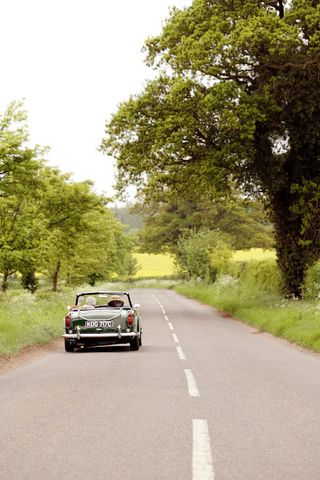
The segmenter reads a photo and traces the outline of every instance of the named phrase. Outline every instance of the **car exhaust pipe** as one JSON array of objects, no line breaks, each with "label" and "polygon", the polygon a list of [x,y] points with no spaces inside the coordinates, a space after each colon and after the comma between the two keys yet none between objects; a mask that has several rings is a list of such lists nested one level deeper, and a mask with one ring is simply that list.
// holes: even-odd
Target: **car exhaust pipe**
[{"label": "car exhaust pipe", "polygon": [[76,343],[76,339],[73,338],[69,340],[70,345],[75,345]]}]

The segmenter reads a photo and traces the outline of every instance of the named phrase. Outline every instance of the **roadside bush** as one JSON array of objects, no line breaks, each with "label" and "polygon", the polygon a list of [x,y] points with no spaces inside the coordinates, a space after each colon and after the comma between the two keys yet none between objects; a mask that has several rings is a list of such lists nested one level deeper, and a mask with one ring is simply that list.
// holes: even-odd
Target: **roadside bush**
[{"label": "roadside bush", "polygon": [[238,262],[234,261],[229,263],[226,272],[229,275],[237,279],[239,286],[242,286],[242,290],[245,290],[255,295],[257,291],[262,292],[275,293],[280,294],[282,287],[281,273],[277,265],[276,260],[272,259],[262,260],[263,261],[256,260],[252,260],[245,262]]},{"label": "roadside bush", "polygon": [[304,293],[305,298],[320,298],[320,263],[318,260],[312,267],[308,269],[305,281],[303,294]]},{"label": "roadside bush", "polygon": [[178,245],[178,254],[176,258],[176,264],[180,272],[188,279],[198,279],[210,281],[214,281],[219,271],[226,266],[229,260],[232,256],[232,250],[229,242],[226,236],[220,230],[209,230],[204,228],[198,231],[194,230],[188,231],[179,236]]}]

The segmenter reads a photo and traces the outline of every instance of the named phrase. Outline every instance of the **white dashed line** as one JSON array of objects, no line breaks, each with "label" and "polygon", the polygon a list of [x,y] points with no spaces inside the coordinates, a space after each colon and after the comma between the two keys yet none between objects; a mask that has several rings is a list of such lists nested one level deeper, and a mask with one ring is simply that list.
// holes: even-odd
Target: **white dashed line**
[{"label": "white dashed line", "polygon": [[173,333],[172,335],[175,343],[179,343],[179,341],[177,335]]},{"label": "white dashed line", "polygon": [[181,360],[186,360],[185,354],[184,353],[181,347],[179,346],[176,347],[178,355]]},{"label": "white dashed line", "polygon": [[169,322],[169,318],[165,315],[164,316],[165,320],[168,322]]},{"label": "white dashed line", "polygon": [[214,480],[215,476],[213,467],[211,451],[210,440],[208,425],[207,421],[202,419],[193,419],[193,456],[192,460],[193,480]]},{"label": "white dashed line", "polygon": [[174,330],[174,328],[172,324],[172,323],[169,322],[168,325],[171,330]]},{"label": "white dashed line", "polygon": [[165,316],[166,313],[164,309],[162,309],[162,312]]},{"label": "white dashed line", "polygon": [[189,394],[192,397],[200,397],[199,390],[198,390],[195,378],[191,370],[190,369],[186,369],[184,370],[186,377],[188,386]]}]

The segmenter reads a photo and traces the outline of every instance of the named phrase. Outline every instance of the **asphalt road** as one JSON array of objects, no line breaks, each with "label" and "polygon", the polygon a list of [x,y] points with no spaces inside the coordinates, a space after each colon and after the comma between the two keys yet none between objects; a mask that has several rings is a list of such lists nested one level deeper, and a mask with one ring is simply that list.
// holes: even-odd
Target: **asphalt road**
[{"label": "asphalt road", "polygon": [[211,308],[184,298],[172,291],[156,290],[137,290],[132,293],[134,303],[140,303],[143,317],[143,345],[139,351],[132,352],[126,347],[105,347],[67,353],[62,350],[0,377],[0,480],[40,479],[103,479],[262,480],[316,480],[320,478],[320,357],[308,354],[265,335],[254,334],[253,330],[239,322],[223,318]]}]

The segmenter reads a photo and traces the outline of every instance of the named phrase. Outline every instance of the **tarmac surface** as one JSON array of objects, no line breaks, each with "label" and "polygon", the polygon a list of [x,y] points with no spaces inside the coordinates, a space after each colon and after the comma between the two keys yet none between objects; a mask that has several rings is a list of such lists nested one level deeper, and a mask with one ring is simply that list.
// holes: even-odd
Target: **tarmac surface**
[{"label": "tarmac surface", "polygon": [[131,292],[133,303],[140,303],[143,323],[143,344],[139,351],[132,351],[126,346],[117,346],[81,349],[69,354],[60,349],[0,375],[0,480],[98,479],[247,480],[318,480],[320,476],[320,356],[310,354],[265,334],[256,335],[257,331],[237,321],[223,317],[213,309],[168,290],[135,290]]}]

